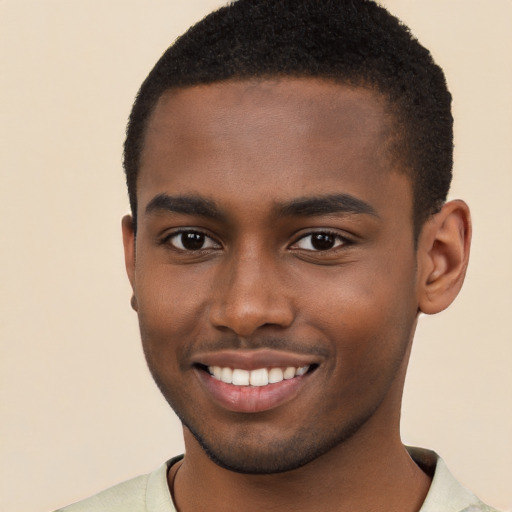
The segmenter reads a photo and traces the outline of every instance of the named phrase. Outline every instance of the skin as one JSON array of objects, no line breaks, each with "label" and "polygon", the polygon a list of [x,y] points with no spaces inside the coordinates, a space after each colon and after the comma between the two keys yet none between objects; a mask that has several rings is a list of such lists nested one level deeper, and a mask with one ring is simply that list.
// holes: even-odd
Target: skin
[{"label": "skin", "polygon": [[[449,203],[423,227],[416,250],[413,237],[411,183],[389,151],[394,121],[383,98],[375,92],[310,78],[229,82],[170,91],[161,96],[148,125],[138,181],[137,237],[129,216],[122,221],[128,275],[132,285],[146,359],[157,384],[184,424],[186,456],[175,479],[174,498],[180,510],[260,510],[275,507],[285,510],[419,510],[429,486],[429,479],[410,459],[399,438],[400,404],[409,353],[419,311],[434,313],[446,307],[457,294],[463,281],[469,250],[470,225],[468,207],[461,201]],[[280,366],[283,360],[313,365],[288,396],[269,409],[249,411],[232,410],[212,395],[204,365],[228,366],[239,357],[252,368],[252,357],[262,357],[268,366]],[[183,233],[193,234],[200,248],[185,249]],[[324,246],[312,244],[321,234]]]}]

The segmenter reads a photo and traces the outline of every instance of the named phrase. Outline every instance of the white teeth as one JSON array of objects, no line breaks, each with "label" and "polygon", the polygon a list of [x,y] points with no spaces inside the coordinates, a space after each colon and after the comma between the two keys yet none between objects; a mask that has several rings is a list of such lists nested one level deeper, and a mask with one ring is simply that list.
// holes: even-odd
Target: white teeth
[{"label": "white teeth", "polygon": [[232,384],[240,386],[248,386],[249,384],[250,379],[250,375],[249,371],[240,369],[234,369],[232,373]]},{"label": "white teeth", "polygon": [[284,379],[283,374],[283,370],[280,368],[271,368],[268,374],[268,382],[271,383],[276,383],[280,382]]},{"label": "white teeth", "polygon": [[265,367],[260,369],[254,370],[250,372],[250,384],[253,386],[266,386],[269,382],[269,372]]},{"label": "white teeth", "polygon": [[269,369],[265,368],[256,369],[251,371],[240,369],[232,369],[229,367],[209,366],[208,369],[211,375],[216,379],[228,384],[232,384],[238,386],[265,386],[268,384],[272,384],[291,379],[297,376],[303,376],[311,367],[307,365],[302,367],[290,367],[284,368],[274,367]]},{"label": "white teeth", "polygon": [[225,383],[229,383],[228,384],[232,383],[232,376],[233,372],[231,368],[227,367],[223,367],[221,371],[221,375],[220,380]]},{"label": "white teeth", "polygon": [[296,368],[294,367],[287,367],[284,371],[283,373],[284,379],[288,380],[294,377],[295,377]]},{"label": "white teeth", "polygon": [[296,369],[295,375],[298,376],[304,375],[308,370],[309,368],[309,366],[303,366],[305,367],[300,367]]}]

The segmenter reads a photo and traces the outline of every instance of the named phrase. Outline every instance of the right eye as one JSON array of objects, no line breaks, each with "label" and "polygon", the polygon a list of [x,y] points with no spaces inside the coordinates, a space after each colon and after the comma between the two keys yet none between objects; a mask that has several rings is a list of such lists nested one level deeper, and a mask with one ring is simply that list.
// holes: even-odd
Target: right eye
[{"label": "right eye", "polygon": [[164,243],[171,245],[172,247],[182,251],[198,251],[208,249],[219,249],[221,246],[213,239],[202,232],[191,230],[183,230],[174,233],[165,238]]}]

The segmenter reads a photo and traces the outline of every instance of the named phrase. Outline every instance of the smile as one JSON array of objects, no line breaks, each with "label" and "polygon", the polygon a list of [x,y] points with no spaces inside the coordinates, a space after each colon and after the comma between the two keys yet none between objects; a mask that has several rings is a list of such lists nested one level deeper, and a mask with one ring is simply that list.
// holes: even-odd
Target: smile
[{"label": "smile", "polygon": [[261,387],[281,382],[284,380],[289,380],[304,375],[309,370],[310,365],[298,367],[291,366],[283,368],[278,367],[266,368],[260,368],[252,370],[246,370],[237,368],[233,369],[229,367],[212,366],[208,366],[208,371],[212,377],[224,383],[236,386],[250,386]]},{"label": "smile", "polygon": [[289,404],[299,396],[310,395],[318,392],[319,386],[314,383],[319,380],[315,376],[327,356],[322,354],[294,352],[262,348],[254,350],[243,349],[212,351],[195,354],[191,365],[209,401],[225,410],[238,413],[258,413],[267,411]]}]

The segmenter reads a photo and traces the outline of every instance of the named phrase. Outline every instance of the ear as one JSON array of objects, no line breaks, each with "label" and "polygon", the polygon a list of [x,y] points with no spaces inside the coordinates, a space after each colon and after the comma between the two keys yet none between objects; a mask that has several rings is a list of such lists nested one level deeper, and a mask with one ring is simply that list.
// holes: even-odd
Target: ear
[{"label": "ear", "polygon": [[135,287],[135,235],[133,219],[131,215],[127,215],[122,218],[122,232],[124,249],[125,265],[128,277],[133,291],[133,295],[131,299],[131,305],[134,310],[137,311],[137,303]]},{"label": "ear", "polygon": [[454,200],[445,204],[439,213],[432,216],[424,225],[418,240],[418,290],[419,308],[421,312],[428,314],[435,314],[447,308],[457,296],[463,284],[468,264],[471,238],[471,220],[468,206],[462,200]]}]

